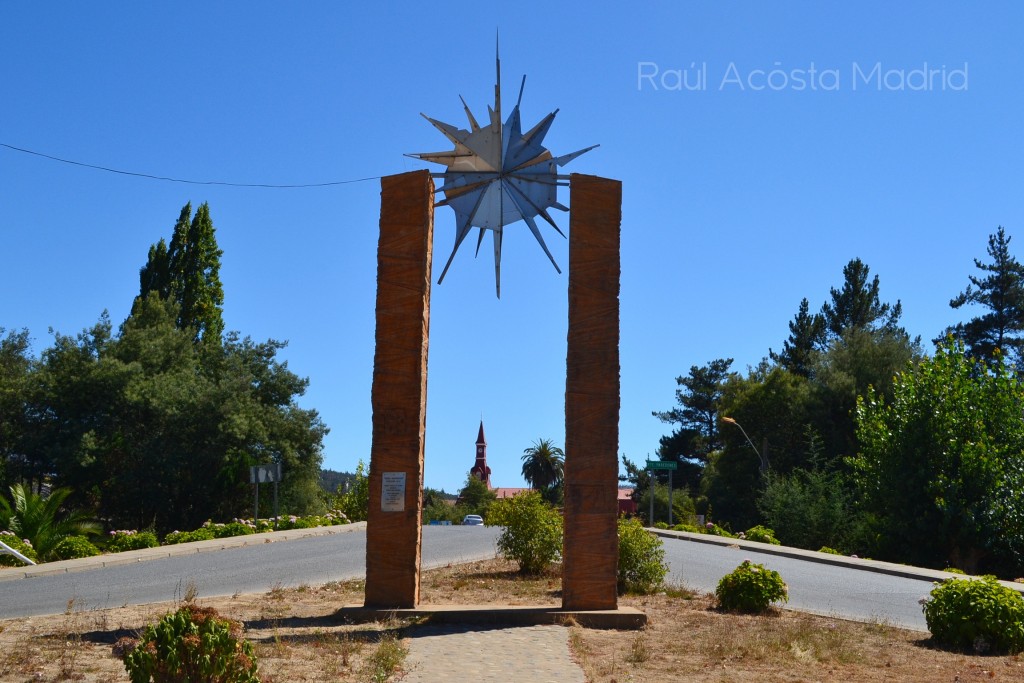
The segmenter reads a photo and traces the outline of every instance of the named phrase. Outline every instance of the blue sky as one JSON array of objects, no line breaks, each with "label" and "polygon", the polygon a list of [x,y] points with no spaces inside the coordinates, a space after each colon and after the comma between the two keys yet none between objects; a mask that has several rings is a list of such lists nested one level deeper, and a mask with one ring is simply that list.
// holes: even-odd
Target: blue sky
[{"label": "blue sky", "polygon": [[[446,149],[448,143],[418,113],[464,126],[460,93],[480,120],[493,99],[495,29],[500,30],[503,84],[508,102],[528,75],[522,107],[524,127],[560,108],[546,145],[557,155],[601,143],[565,169],[623,181],[620,452],[641,461],[669,428],[650,415],[674,405],[675,377],[716,357],[732,357],[741,371],[781,345],[801,298],[820,308],[850,258],[861,257],[880,278],[883,300],[902,300],[906,329],[927,340],[968,314],[949,308],[998,225],[1024,236],[1022,193],[1024,54],[1019,48],[1024,12],[1020,3],[651,3],[639,10],[624,3],[477,5],[434,3],[115,3],[2,3],[0,16],[0,142],[90,164],[183,179],[276,184],[318,183],[372,177],[430,167],[402,154]],[[72,334],[94,323],[106,308],[117,325],[128,313],[149,244],[168,236],[183,204],[209,202],[222,250],[226,326],[256,338],[289,340],[283,358],[312,384],[301,405],[316,408],[332,431],[325,441],[324,466],[347,471],[369,455],[379,181],[291,190],[192,185],[149,180],[66,165],[0,147],[0,327],[31,330],[37,353],[51,343],[49,328]],[[505,230],[501,301],[494,298],[492,262],[486,248],[475,261],[465,245],[432,298],[425,484],[456,490],[472,465],[478,422],[484,418],[495,485],[521,486],[521,452],[539,437],[563,444],[567,275],[557,275],[522,223]],[[435,261],[448,258],[454,236],[454,214],[442,207],[435,223]],[[542,224],[546,241],[563,268],[567,263],[567,242]]]}]

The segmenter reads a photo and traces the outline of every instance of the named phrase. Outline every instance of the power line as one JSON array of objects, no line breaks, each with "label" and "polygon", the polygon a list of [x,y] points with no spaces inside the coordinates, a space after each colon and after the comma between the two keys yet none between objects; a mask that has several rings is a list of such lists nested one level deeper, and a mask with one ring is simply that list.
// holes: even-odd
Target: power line
[{"label": "power line", "polygon": [[356,183],[380,179],[381,175],[362,178],[319,183],[299,184],[243,183],[220,181],[203,181],[169,177],[137,172],[126,171],[62,158],[0,142],[0,146],[14,151],[36,156],[63,163],[118,174],[162,181],[198,185],[212,185],[236,187],[265,188],[281,189],[325,187]]}]

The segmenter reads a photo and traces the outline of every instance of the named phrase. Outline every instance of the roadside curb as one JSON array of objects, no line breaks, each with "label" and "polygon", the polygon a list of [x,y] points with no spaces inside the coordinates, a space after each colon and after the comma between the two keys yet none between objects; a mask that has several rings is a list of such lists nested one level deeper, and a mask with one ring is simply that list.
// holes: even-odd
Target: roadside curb
[{"label": "roadside curb", "polygon": [[[968,576],[944,571],[886,562],[825,553],[740,539],[722,537],[709,534],[705,534],[648,528],[651,533],[663,538],[730,547],[806,561],[924,581],[939,582],[952,578],[973,578]],[[998,583],[1024,594],[1024,584],[1008,581],[1000,580]]]},{"label": "roadside curb", "polygon": [[140,563],[152,560],[242,547],[366,530],[366,521],[340,525],[260,533],[171,545],[77,559],[45,563],[27,567],[0,569],[0,583],[7,581]]}]

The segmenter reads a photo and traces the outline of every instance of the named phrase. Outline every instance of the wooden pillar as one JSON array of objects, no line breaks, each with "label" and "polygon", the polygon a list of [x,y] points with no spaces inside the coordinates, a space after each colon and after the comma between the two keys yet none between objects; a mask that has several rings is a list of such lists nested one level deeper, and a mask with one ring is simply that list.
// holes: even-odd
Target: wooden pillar
[{"label": "wooden pillar", "polygon": [[422,497],[432,251],[433,209],[433,183],[428,171],[417,171],[382,178],[376,309],[376,338],[372,392],[372,439],[369,479],[365,606],[382,608],[413,608],[419,603]]},{"label": "wooden pillar", "polygon": [[570,220],[566,408],[565,480],[563,576],[563,609],[596,610],[617,608],[616,578],[618,546],[617,532],[618,430],[620,397],[619,358],[619,316],[621,181],[573,173],[570,182],[571,216]]}]

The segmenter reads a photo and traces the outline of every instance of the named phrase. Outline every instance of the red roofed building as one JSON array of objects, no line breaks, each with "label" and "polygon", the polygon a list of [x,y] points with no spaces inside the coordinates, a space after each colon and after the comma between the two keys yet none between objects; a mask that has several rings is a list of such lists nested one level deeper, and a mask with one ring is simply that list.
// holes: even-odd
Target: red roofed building
[{"label": "red roofed building", "polygon": [[[518,494],[531,491],[529,487],[495,487],[491,485],[490,477],[491,469],[486,463],[487,447],[482,420],[481,420],[476,443],[476,462],[470,471],[471,475],[483,481],[495,494],[497,499],[511,498]],[[636,515],[636,503],[632,500],[633,488],[617,488],[617,505],[619,514]]]}]

